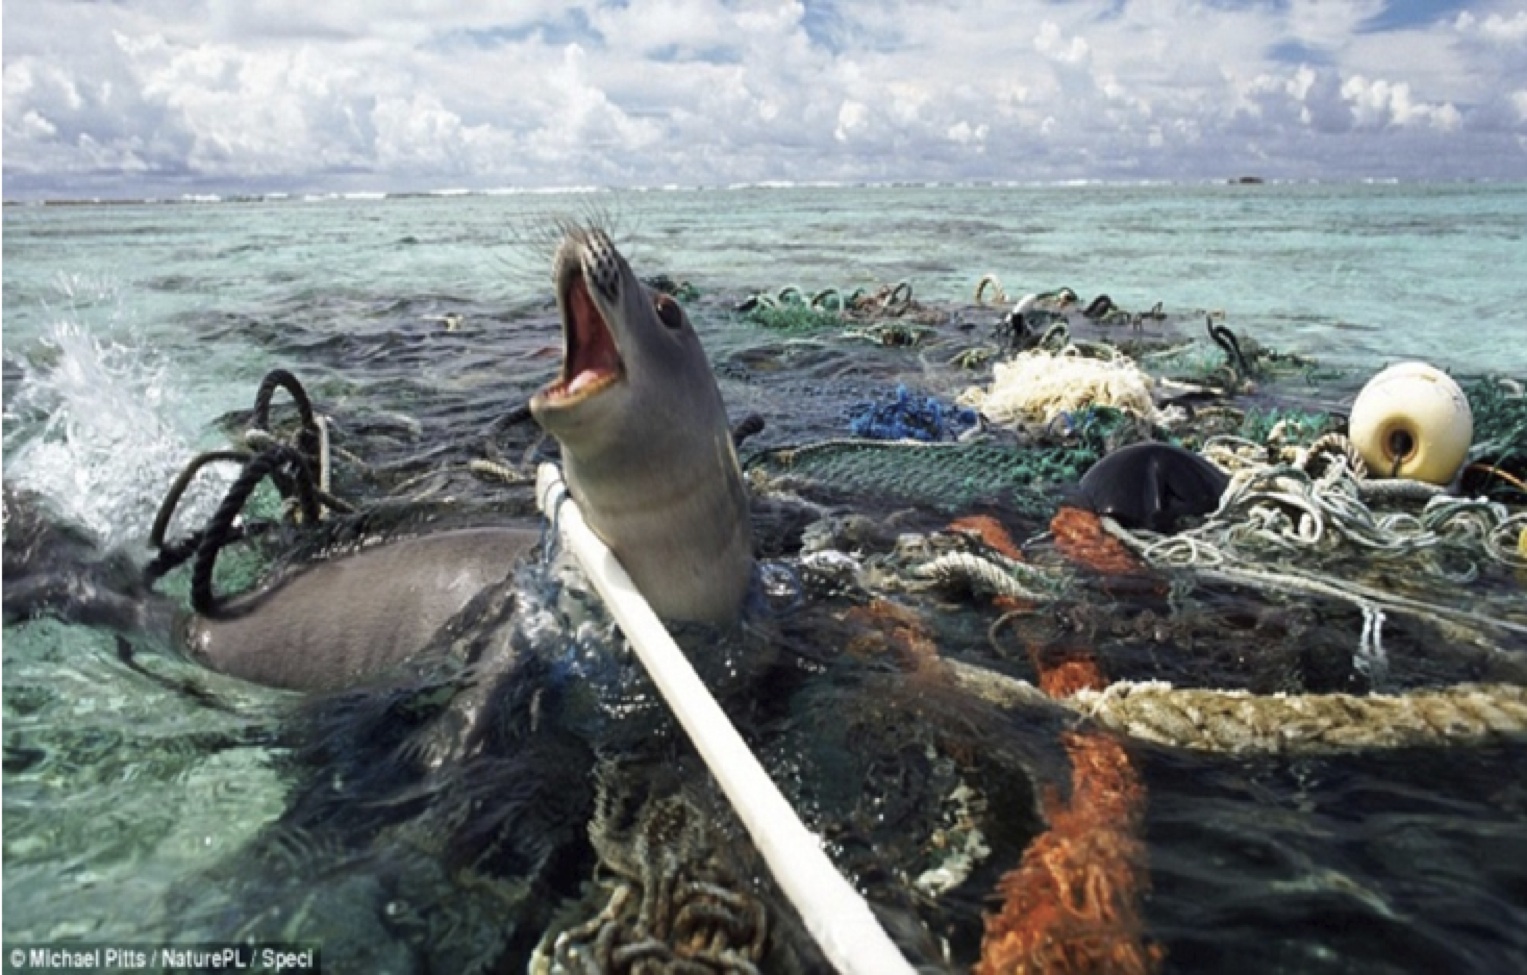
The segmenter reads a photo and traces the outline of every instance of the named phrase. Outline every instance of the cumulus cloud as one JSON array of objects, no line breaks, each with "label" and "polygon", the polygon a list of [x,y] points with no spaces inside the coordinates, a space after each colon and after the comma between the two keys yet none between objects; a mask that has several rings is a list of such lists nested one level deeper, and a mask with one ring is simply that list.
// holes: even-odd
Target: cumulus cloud
[{"label": "cumulus cloud", "polygon": [[997,6],[974,0],[830,0],[808,6],[796,0],[529,0],[511,5],[481,0],[148,0],[131,5],[36,0],[7,11],[4,59],[4,160],[7,195],[171,194],[179,190],[374,189],[855,179],[1217,178],[1253,170],[1271,176],[1521,177],[1527,167],[1527,10],[1494,0],[1453,4],[1445,14],[1395,0],[1286,0],[1246,5],[1179,0],[1026,0]]},{"label": "cumulus cloud", "polygon": [[1042,24],[1033,42],[1034,48],[1047,58],[1065,65],[1080,65],[1086,62],[1090,55],[1090,48],[1086,40],[1080,36],[1064,37],[1056,22],[1046,20]]},{"label": "cumulus cloud", "polygon": [[1433,105],[1415,102],[1407,82],[1393,83],[1383,80],[1369,80],[1360,75],[1354,75],[1343,82],[1340,93],[1350,106],[1354,125],[1360,128],[1382,128],[1392,125],[1401,126],[1428,125],[1449,132],[1459,126],[1460,114],[1451,104]]}]

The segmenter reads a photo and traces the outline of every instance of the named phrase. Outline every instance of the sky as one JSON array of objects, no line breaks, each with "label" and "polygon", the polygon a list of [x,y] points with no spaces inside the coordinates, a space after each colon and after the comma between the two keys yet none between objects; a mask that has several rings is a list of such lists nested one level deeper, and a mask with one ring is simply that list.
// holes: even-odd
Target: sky
[{"label": "sky", "polygon": [[831,0],[515,0],[11,0],[3,6],[3,151],[5,199],[175,197],[187,194],[434,191],[572,187],[699,186],[773,182],[1216,180],[1251,174],[1272,179],[1527,179],[1527,2],[1436,0]]}]

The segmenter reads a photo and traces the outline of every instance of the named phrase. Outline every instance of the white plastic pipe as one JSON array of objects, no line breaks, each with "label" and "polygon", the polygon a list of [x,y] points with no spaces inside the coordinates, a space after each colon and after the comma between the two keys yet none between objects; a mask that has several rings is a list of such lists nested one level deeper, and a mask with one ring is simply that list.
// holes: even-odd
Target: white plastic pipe
[{"label": "white plastic pipe", "polygon": [[800,915],[809,933],[841,975],[895,975],[914,971],[889,938],[864,899],[830,862],[815,835],[799,820],[614,555],[588,527],[554,464],[546,463],[538,469],[537,498],[541,510],[557,526],[566,545],[574,553],[675,715],[727,796],[779,884]]}]

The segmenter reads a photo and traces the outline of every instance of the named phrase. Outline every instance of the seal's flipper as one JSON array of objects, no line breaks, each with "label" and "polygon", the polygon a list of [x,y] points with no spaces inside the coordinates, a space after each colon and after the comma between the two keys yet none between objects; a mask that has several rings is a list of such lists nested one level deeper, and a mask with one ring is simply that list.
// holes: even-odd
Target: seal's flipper
[{"label": "seal's flipper", "polygon": [[71,623],[130,633],[143,631],[157,615],[157,599],[142,583],[141,574],[125,554],[103,552],[89,533],[60,519],[51,512],[44,497],[29,491],[4,488],[5,534],[3,548],[3,620],[7,626],[47,616]]},{"label": "seal's flipper", "polygon": [[1145,528],[1164,533],[1173,532],[1181,518],[1210,513],[1216,509],[1230,478],[1226,473],[1195,453],[1174,445],[1152,442],[1135,444],[1117,450],[1097,462],[1082,478],[1077,492],[1083,504],[1098,515],[1111,517],[1127,528]]}]

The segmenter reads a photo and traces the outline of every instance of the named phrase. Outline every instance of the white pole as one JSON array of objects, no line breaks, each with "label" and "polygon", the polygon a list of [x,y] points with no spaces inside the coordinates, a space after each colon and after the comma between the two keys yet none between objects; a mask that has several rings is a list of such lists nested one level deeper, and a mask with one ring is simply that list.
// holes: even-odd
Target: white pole
[{"label": "white pole", "polygon": [[666,700],[740,817],[775,878],[800,915],[812,937],[841,975],[894,975],[914,972],[876,919],[865,900],[834,867],[815,836],[802,824],[610,550],[589,529],[554,464],[546,463],[538,469],[537,496],[541,510],[558,528]]}]

